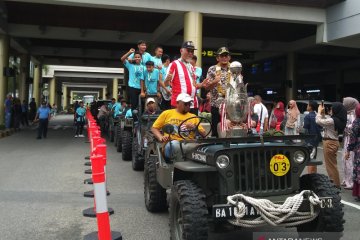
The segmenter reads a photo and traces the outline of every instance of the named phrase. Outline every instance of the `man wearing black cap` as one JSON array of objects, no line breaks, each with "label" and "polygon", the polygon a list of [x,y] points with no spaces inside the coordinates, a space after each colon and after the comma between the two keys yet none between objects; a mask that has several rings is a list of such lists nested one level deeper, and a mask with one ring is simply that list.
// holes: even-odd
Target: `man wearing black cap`
[{"label": "man wearing black cap", "polygon": [[171,101],[171,105],[174,109],[176,106],[176,102],[177,96],[181,93],[186,93],[190,95],[193,99],[191,106],[191,113],[197,114],[198,105],[198,101],[196,97],[196,88],[201,88],[203,84],[196,84],[196,78],[195,71],[194,67],[190,63],[194,55],[194,50],[196,50],[193,41],[187,41],[182,44],[181,52],[181,58],[172,62],[169,66],[166,77],[165,82],[166,86],[170,85],[172,89]]},{"label": "man wearing black cap", "polygon": [[220,105],[224,102],[227,84],[229,82],[231,74],[230,71],[230,61],[231,57],[228,48],[224,47],[220,47],[216,53],[217,57],[216,58],[218,62],[216,65],[211,66],[208,70],[206,79],[203,81],[204,85],[203,85],[208,91],[209,89],[211,94],[211,98],[210,105],[211,103],[212,125],[212,135],[218,137],[217,126],[220,121],[220,116],[219,109]]}]

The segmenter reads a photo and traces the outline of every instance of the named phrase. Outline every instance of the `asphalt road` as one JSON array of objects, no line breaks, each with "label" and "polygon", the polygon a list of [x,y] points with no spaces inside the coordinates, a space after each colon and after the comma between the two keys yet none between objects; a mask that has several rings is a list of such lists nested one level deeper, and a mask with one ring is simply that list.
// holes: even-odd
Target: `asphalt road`
[{"label": "asphalt road", "polygon": [[[92,185],[83,185],[83,180],[91,176],[83,173],[86,168],[84,157],[89,154],[89,145],[84,143],[85,138],[74,138],[71,116],[61,115],[51,121],[50,127],[47,139],[35,140],[36,134],[35,126],[23,130],[9,137],[0,140],[0,239],[8,240],[31,239],[71,239],[83,239],[83,236],[97,230],[96,219],[82,217],[82,210],[93,206],[93,199],[83,197],[83,193],[92,189]],[[168,213],[154,214],[147,212],[144,205],[143,194],[143,172],[134,172],[131,168],[131,162],[122,161],[121,154],[117,153],[113,144],[108,142],[107,188],[112,193],[108,198],[108,206],[115,210],[115,214],[111,216],[111,227],[113,231],[120,231],[126,240],[156,240],[169,239]],[[343,239],[355,240],[360,239],[359,223],[360,219],[360,204],[354,201],[349,190],[342,190],[342,198],[345,202],[345,231]],[[210,233],[209,239],[215,240],[226,239],[252,239],[252,231],[238,231],[224,234]],[[276,228],[268,227],[253,229],[259,232],[294,232],[294,229]],[[318,157],[322,159],[322,150],[319,148]],[[320,167],[319,171],[325,173],[324,167]]]}]

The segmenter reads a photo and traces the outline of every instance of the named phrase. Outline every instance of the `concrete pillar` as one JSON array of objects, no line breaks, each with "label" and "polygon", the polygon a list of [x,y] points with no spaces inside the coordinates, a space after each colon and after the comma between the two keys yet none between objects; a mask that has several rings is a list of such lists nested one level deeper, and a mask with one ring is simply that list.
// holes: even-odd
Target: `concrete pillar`
[{"label": "concrete pillar", "polygon": [[104,87],[103,89],[102,96],[103,100],[107,100],[106,99],[107,88]]},{"label": "concrete pillar", "polygon": [[289,101],[293,99],[296,99],[297,94],[296,79],[296,57],[295,53],[291,52],[293,53],[288,53],[287,58],[287,65],[286,76],[285,91],[286,101]]},{"label": "concrete pillar", "polygon": [[30,99],[29,98],[29,90],[27,82],[28,76],[29,78],[29,73],[30,59],[28,55],[22,55],[20,58],[20,67],[19,86],[19,97],[21,101]]},{"label": "concrete pillar", "polygon": [[4,35],[0,35],[0,125],[4,124],[5,122],[5,116],[4,112],[5,110],[4,103],[6,96],[8,92],[8,79],[3,74],[3,68],[9,66],[9,40],[8,36]]},{"label": "concrete pillar", "polygon": [[118,93],[118,80],[119,79],[115,78],[113,80],[113,90],[112,97],[116,99],[117,99]]},{"label": "concrete pillar", "polygon": [[63,102],[62,105],[64,110],[66,110],[68,105],[67,102],[67,88],[64,84],[63,88],[62,92],[63,92],[62,98]]},{"label": "concrete pillar", "polygon": [[197,65],[201,67],[202,65],[202,35],[203,21],[203,17],[202,13],[196,12],[186,12],[184,16],[184,41],[193,41],[196,49],[195,54],[196,56],[197,54]]},{"label": "concrete pillar", "polygon": [[34,68],[33,86],[33,98],[35,98],[35,102],[37,103],[37,106],[40,106],[41,102],[40,88],[41,68],[42,67],[38,64],[36,64]]},{"label": "concrete pillar", "polygon": [[55,102],[56,96],[56,90],[55,92],[56,86],[56,80],[54,76],[50,81],[49,84],[49,102],[52,106]]},{"label": "concrete pillar", "polygon": [[73,91],[70,91],[70,100],[69,104],[71,105],[73,103],[74,93]]},{"label": "concrete pillar", "polygon": [[59,110],[60,108],[62,95],[60,93],[59,95],[59,91],[61,88],[61,83],[58,83],[60,82],[55,80],[55,103]]}]

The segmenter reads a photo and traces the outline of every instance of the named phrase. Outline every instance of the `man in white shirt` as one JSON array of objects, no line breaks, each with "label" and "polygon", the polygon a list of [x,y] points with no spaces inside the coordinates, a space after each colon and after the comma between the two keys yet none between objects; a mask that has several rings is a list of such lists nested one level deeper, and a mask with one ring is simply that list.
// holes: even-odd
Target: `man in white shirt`
[{"label": "man in white shirt", "polygon": [[262,135],[263,133],[263,132],[267,131],[268,127],[268,112],[266,107],[263,103],[262,105],[262,100],[261,96],[257,95],[253,97],[256,104],[254,106],[254,113],[258,115],[258,120],[260,124],[260,130],[259,134]]}]

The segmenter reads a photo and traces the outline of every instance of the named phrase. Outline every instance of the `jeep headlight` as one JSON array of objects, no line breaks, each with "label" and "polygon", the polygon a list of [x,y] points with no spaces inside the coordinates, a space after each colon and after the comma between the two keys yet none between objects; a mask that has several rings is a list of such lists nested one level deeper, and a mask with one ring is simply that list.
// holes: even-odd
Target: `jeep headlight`
[{"label": "jeep headlight", "polygon": [[221,169],[224,169],[228,167],[230,162],[230,160],[228,156],[226,155],[221,155],[217,157],[216,162],[217,166]]},{"label": "jeep headlight", "polygon": [[305,155],[303,151],[296,151],[293,156],[293,160],[297,163],[300,164],[304,162],[305,160]]}]

